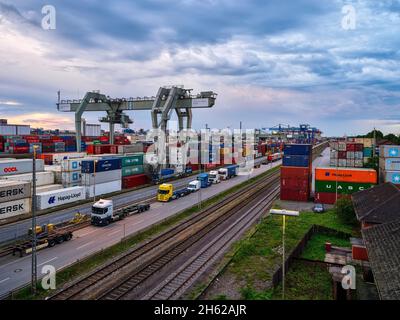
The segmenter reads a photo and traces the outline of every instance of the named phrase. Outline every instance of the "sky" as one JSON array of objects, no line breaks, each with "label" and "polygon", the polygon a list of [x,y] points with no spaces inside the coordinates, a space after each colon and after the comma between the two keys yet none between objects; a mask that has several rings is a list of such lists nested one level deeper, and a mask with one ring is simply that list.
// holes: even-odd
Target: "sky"
[{"label": "sky", "polygon": [[[73,1],[51,0],[47,2],[28,0],[0,0],[0,118],[7,118],[9,123],[30,124],[34,127],[74,129],[73,114],[57,112],[57,91],[61,90],[61,99],[81,99],[87,91],[97,90],[112,97],[129,97],[154,96],[161,85],[183,85],[194,93],[211,90],[218,94],[215,106],[210,109],[200,109],[193,112],[193,128],[238,128],[241,120],[244,128],[267,128],[282,124],[296,125],[306,123],[319,128],[327,135],[350,135],[366,133],[375,127],[385,132],[400,133],[400,0],[333,0],[329,1],[313,0],[256,0],[244,1],[222,0],[189,0],[173,1],[155,0]],[[150,111],[130,111],[134,129],[151,127]],[[41,12],[44,5],[52,5],[55,9],[55,29],[42,28],[42,20],[47,16]],[[101,113],[87,112],[83,115],[88,123],[97,123]]]}]

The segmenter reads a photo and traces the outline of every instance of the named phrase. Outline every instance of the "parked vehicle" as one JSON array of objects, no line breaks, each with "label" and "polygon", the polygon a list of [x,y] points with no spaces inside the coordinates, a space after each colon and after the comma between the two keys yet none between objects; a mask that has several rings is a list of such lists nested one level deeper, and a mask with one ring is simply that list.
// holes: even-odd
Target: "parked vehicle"
[{"label": "parked vehicle", "polygon": [[195,180],[190,182],[189,183],[187,189],[188,189],[192,192],[196,192],[196,191],[200,190],[201,186],[201,182],[199,180]]},{"label": "parked vehicle", "polygon": [[214,170],[209,172],[209,182],[213,183],[215,184],[220,183],[220,177],[219,172],[215,170],[214,172]]},{"label": "parked vehicle", "polygon": [[274,154],[269,154],[268,157],[268,161],[271,162],[277,161],[281,159],[282,158],[282,154],[280,153],[272,153]]},{"label": "parked vehicle", "polygon": [[325,208],[323,204],[319,203],[316,203],[313,208],[314,209],[312,209],[314,213],[321,213],[325,212]]},{"label": "parked vehicle", "polygon": [[237,176],[238,172],[238,165],[231,165],[224,168],[219,169],[219,172],[218,170],[221,179],[224,180],[226,180],[232,178],[232,177]]},{"label": "parked vehicle", "polygon": [[202,173],[198,175],[197,180],[199,180],[201,183],[201,188],[206,188],[210,186],[211,184],[211,182],[209,180],[209,174],[207,173]]},{"label": "parked vehicle", "polygon": [[114,209],[113,200],[101,199],[95,203],[92,207],[91,218],[91,224],[99,226],[104,225],[108,225],[108,224],[116,221],[121,220],[128,216],[136,213],[140,213],[146,211],[150,209],[150,204],[137,204],[119,209]]},{"label": "parked vehicle", "polygon": [[159,186],[157,197],[157,200],[163,202],[168,202],[179,198],[185,196],[191,192],[192,191],[187,188],[180,189],[174,191],[173,185],[171,184],[164,183]]}]

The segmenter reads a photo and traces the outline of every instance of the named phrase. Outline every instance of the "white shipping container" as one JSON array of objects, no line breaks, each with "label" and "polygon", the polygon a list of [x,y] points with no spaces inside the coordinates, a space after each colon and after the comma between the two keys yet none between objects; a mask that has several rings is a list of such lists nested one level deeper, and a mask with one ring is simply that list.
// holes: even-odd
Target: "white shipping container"
[{"label": "white shipping container", "polygon": [[4,219],[28,213],[31,211],[31,198],[23,198],[25,199],[21,199],[8,202],[0,203],[0,219]]},{"label": "white shipping container", "polygon": [[66,172],[62,172],[61,175],[61,180],[63,185],[73,183],[77,183],[81,182],[81,172],[79,171],[70,171]]},{"label": "white shipping container", "polygon": [[51,185],[41,186],[36,188],[36,192],[37,194],[60,189],[63,189],[63,185],[59,184],[53,184]]},{"label": "white shipping container", "polygon": [[66,159],[61,161],[61,167],[63,172],[66,171],[81,171],[81,164],[82,160],[89,160],[89,158],[78,158],[76,159]]},{"label": "white shipping container", "polygon": [[14,125],[0,125],[0,135],[16,135],[17,133],[16,126]]},{"label": "white shipping container", "polygon": [[144,147],[142,143],[138,144],[126,145],[118,145],[117,147],[119,155],[120,154],[135,153],[142,152],[144,151]]},{"label": "white shipping container", "polygon": [[0,202],[7,202],[25,198],[27,198],[31,197],[31,184],[28,182],[10,181],[4,180],[0,180]]},{"label": "white shipping container", "polygon": [[86,124],[84,130],[84,135],[87,136],[93,137],[96,136],[96,137],[101,135],[101,125],[93,124]]},{"label": "white shipping container", "polygon": [[400,158],[380,158],[379,161],[379,165],[380,169],[390,171],[400,171]]},{"label": "white shipping container", "polygon": [[17,125],[16,128],[16,134],[19,135],[30,135],[31,129],[30,130],[30,125]]},{"label": "white shipping container", "polygon": [[42,210],[73,202],[86,199],[84,190],[85,191],[83,187],[71,187],[73,188],[68,188],[57,190],[50,191],[38,194],[36,198],[37,200],[37,209]]},{"label": "white shipping container", "polygon": [[53,153],[53,164],[56,164],[61,165],[62,160],[67,159],[71,159],[82,158],[86,156],[88,154],[84,152],[63,152],[61,153]]},{"label": "white shipping container", "polygon": [[107,183],[105,182],[110,182],[123,179],[122,178],[122,170],[113,170],[109,171],[100,172],[92,173],[86,173],[82,174],[82,185],[89,186],[89,185]]},{"label": "white shipping container", "polygon": [[[20,159],[16,160],[11,160],[1,161],[0,164],[0,176],[4,176],[17,175],[19,174],[32,172],[32,164],[33,160],[31,159]],[[36,171],[40,172],[44,170],[44,160],[40,159],[37,159],[35,163],[36,165]]]},{"label": "white shipping container", "polygon": [[[37,172],[36,175],[36,185],[39,186],[54,184],[54,173],[52,172]],[[32,182],[32,173],[27,173],[29,174],[24,174],[9,176],[4,176],[0,178],[4,180],[15,181],[25,181],[33,183]]]},{"label": "white shipping container", "polygon": [[44,170],[50,172],[59,172],[63,171],[61,169],[61,165],[45,165]]},{"label": "white shipping container", "polygon": [[86,198],[90,198],[94,196],[94,192],[96,192],[96,196],[114,192],[122,190],[121,189],[121,179],[117,181],[109,182],[105,183],[88,186],[85,186],[85,188]]}]

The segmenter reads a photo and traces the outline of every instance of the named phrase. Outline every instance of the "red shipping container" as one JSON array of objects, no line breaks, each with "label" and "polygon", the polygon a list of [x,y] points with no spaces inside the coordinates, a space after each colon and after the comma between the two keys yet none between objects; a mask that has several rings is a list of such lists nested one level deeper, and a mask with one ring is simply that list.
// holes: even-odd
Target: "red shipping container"
[{"label": "red shipping container", "polygon": [[364,145],[359,143],[356,143],[355,146],[355,152],[362,152],[364,148]]},{"label": "red shipping container", "polygon": [[86,145],[86,152],[89,154],[94,154],[94,145]]},{"label": "red shipping container", "polygon": [[339,151],[338,154],[338,159],[346,159],[347,157],[347,152],[345,151]]},{"label": "red shipping container", "polygon": [[304,178],[281,178],[281,188],[288,189],[292,189],[294,190],[299,189],[308,193],[310,192],[311,181],[312,180],[308,177]]},{"label": "red shipping container", "polygon": [[355,144],[353,143],[347,143],[346,146],[346,151],[353,151],[354,153],[355,149]]},{"label": "red shipping container", "polygon": [[124,177],[122,179],[122,187],[123,189],[127,189],[143,185],[149,183],[149,178],[144,174],[139,174],[141,175],[136,175]]},{"label": "red shipping container", "polygon": [[291,189],[281,188],[280,195],[280,199],[283,200],[292,201],[296,201],[307,202],[309,199],[309,193],[306,192],[298,189],[297,190]]},{"label": "red shipping container", "polygon": [[192,171],[198,171],[199,169],[199,165],[197,164],[189,164],[192,169]]},{"label": "red shipping container", "polygon": [[[336,200],[336,193],[332,193],[316,192],[315,195],[315,202],[326,204],[335,204]],[[350,195],[340,194],[338,194],[338,199],[345,197],[350,197]]]},{"label": "red shipping container", "polygon": [[296,178],[307,178],[310,176],[311,172],[309,169],[310,168],[302,167],[288,167],[282,166],[281,169],[281,178],[287,178],[285,179]]},{"label": "red shipping container", "polygon": [[357,245],[352,245],[352,259],[356,260],[369,261],[367,251],[365,246]]}]

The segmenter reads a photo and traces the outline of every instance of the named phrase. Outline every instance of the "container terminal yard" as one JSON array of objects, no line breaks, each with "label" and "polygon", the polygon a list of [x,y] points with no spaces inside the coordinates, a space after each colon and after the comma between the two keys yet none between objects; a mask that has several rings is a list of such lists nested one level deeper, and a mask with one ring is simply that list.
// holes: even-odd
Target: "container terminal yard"
[{"label": "container terminal yard", "polygon": [[85,1],[79,4],[58,1],[44,6],[34,2],[0,0],[0,89],[0,304],[28,300],[48,305],[67,304],[66,300],[95,300],[99,306],[129,300],[135,313],[143,306],[155,317],[229,316],[246,318],[254,309],[248,300],[269,301],[355,301],[400,300],[400,136],[398,116],[398,39],[393,36],[399,13],[398,1],[383,1],[378,5],[363,1],[323,3],[308,1],[287,4],[251,1],[233,4],[225,1],[129,2],[117,0],[111,2]]}]

